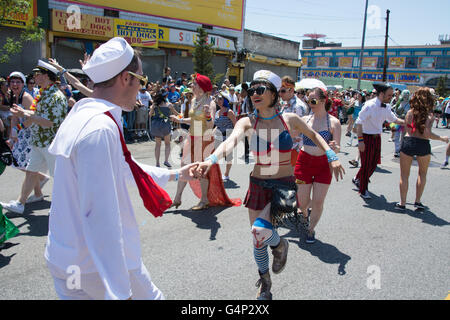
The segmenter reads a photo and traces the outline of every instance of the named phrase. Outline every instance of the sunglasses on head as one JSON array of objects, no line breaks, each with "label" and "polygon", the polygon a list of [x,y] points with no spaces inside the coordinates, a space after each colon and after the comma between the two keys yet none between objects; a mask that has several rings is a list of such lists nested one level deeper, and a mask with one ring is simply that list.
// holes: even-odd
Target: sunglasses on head
[{"label": "sunglasses on head", "polygon": [[249,88],[247,92],[249,96],[253,96],[255,93],[259,95],[263,95],[266,90],[267,89],[269,89],[265,86],[260,86],[256,88]]},{"label": "sunglasses on head", "polygon": [[130,71],[128,71],[129,74],[137,78],[140,82],[141,86],[146,86],[148,82],[148,77],[146,76],[140,75]]}]

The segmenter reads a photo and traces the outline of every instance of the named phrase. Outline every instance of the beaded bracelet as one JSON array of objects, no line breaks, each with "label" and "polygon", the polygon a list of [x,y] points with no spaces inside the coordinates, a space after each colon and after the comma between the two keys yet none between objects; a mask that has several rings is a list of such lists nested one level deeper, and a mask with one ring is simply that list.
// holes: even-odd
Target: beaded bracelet
[{"label": "beaded bracelet", "polygon": [[206,158],[205,161],[210,160],[211,160],[212,164],[216,164],[218,161],[217,155],[216,157],[214,154],[212,154]]},{"label": "beaded bracelet", "polygon": [[330,162],[337,161],[338,159],[338,158],[334,151],[330,149],[326,151],[326,155],[329,163]]}]

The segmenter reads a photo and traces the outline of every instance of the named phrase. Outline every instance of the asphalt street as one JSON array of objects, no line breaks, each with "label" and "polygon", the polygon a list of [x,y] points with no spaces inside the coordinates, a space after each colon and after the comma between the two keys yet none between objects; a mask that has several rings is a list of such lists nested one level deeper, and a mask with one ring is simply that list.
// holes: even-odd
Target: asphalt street
[{"label": "asphalt street", "polygon": [[[305,244],[305,231],[298,231],[291,226],[279,228],[279,232],[290,244],[287,264],[282,274],[272,275],[274,299],[293,300],[362,299],[389,300],[394,299],[441,300],[446,298],[450,289],[450,212],[449,208],[450,168],[440,169],[445,153],[445,143],[432,141],[433,154],[422,202],[429,207],[420,213],[413,208],[418,164],[412,165],[406,213],[396,211],[393,206],[399,199],[399,161],[393,157],[394,144],[388,141],[390,133],[382,134],[382,161],[372,178],[369,187],[373,200],[364,200],[359,196],[351,181],[358,169],[351,168],[347,161],[354,158],[358,148],[346,146],[347,137],[343,137],[340,159],[346,170],[344,180],[332,183],[326,200],[322,217],[316,229],[316,244]],[[183,195],[182,204],[178,210],[169,209],[162,217],[156,219],[145,211],[136,187],[130,187],[129,191],[140,228],[143,259],[155,283],[169,300],[213,300],[217,299],[250,300],[255,298],[258,273],[253,257],[252,239],[246,207],[211,208],[203,212],[195,212],[188,210],[199,201],[187,186]],[[52,180],[44,187],[45,201],[27,206],[24,214],[6,213],[12,222],[20,228],[20,234],[9,240],[0,252],[0,299],[58,299],[43,257],[48,229],[48,213],[51,203]],[[224,185],[230,197],[244,199],[248,186],[252,164],[235,164],[231,170],[231,180]],[[8,167],[0,179],[0,201],[5,202],[18,197],[25,174]],[[130,151],[138,161],[154,165],[154,141],[129,144]],[[175,196],[176,182],[169,182],[166,189],[171,196]],[[174,143],[172,163],[179,167],[178,150]],[[433,129],[436,134],[450,135],[450,129]]]}]

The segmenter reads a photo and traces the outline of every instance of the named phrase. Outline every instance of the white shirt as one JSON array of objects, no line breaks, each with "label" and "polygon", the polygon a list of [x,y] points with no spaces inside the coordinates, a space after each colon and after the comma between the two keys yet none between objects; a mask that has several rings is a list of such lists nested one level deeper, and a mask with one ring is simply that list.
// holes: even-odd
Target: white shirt
[{"label": "white shirt", "polygon": [[382,126],[385,121],[392,122],[397,121],[397,116],[393,113],[389,104],[386,104],[385,108],[381,107],[381,102],[377,97],[370,100],[366,101],[359,114],[357,119],[356,124],[362,124],[363,133],[368,134],[382,134]]},{"label": "white shirt", "polygon": [[231,105],[232,106],[230,106],[232,110],[236,113],[237,113],[236,106],[237,108],[238,100],[237,96],[234,92],[234,94],[229,93],[229,97],[230,97],[229,101]]},{"label": "white shirt", "polygon": [[139,91],[137,95],[136,100],[140,100],[142,104],[146,107],[149,107],[150,101],[152,101],[152,99],[150,93],[147,91],[146,91],[143,93]]},{"label": "white shirt", "polygon": [[295,95],[288,101],[283,101],[282,103],[284,112],[288,112],[295,113],[301,117],[305,115],[306,115],[306,113],[307,107],[305,103]]},{"label": "white shirt", "polygon": [[[50,264],[64,271],[71,265],[79,266],[81,273],[98,273],[106,287],[105,299],[125,299],[131,297],[131,290],[128,270],[139,269],[142,262],[140,239],[138,226],[128,192],[127,182],[135,183],[130,169],[124,158],[120,141],[119,131],[115,123],[107,116],[102,113],[109,110],[120,127],[122,108],[107,101],[99,99],[85,98],[76,103],[59,129],[56,136],[49,148],[49,152],[56,155],[54,182],[49,219],[49,232],[44,256]],[[139,164],[150,175],[158,185],[165,186],[170,176],[169,170]]]}]

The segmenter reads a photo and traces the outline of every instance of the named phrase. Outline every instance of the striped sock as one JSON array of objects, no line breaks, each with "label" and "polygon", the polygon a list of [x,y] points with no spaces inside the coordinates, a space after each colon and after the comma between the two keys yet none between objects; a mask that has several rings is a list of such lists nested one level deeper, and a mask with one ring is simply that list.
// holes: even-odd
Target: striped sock
[{"label": "striped sock", "polygon": [[264,234],[269,237],[266,239],[262,238],[260,242],[257,242],[254,246],[254,257],[259,270],[262,274],[267,272],[269,269],[269,263],[268,246],[275,247],[279,245],[280,241],[280,237],[273,227],[271,223],[263,219],[257,218],[254,224],[254,228],[255,234],[259,229],[258,233],[261,237],[261,233],[265,233]]},{"label": "striped sock", "polygon": [[254,247],[254,257],[259,270],[261,274],[263,274],[269,271],[269,256],[268,254],[267,245],[263,245],[261,248]]},{"label": "striped sock", "polygon": [[280,237],[277,232],[273,229],[272,230],[272,234],[270,238],[264,241],[265,244],[271,246],[271,247],[275,247],[279,245],[280,241]]}]

